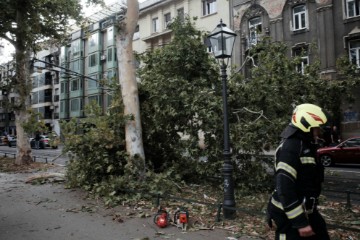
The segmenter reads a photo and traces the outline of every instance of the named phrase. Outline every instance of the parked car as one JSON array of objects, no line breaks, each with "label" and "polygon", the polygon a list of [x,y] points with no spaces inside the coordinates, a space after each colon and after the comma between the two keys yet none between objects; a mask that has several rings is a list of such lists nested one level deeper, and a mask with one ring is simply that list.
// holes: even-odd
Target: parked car
[{"label": "parked car", "polygon": [[[42,149],[46,148],[47,147],[51,147],[55,149],[58,148],[58,144],[57,143],[56,145],[54,140],[53,143],[47,135],[40,135],[39,148]],[[30,144],[31,148],[36,148],[35,138],[31,138],[30,140]]]},{"label": "parked car", "polygon": [[327,167],[336,164],[360,164],[360,137],[353,137],[346,140],[335,146],[321,148],[317,151],[319,159],[323,165],[323,166]]},{"label": "parked car", "polygon": [[2,136],[1,139],[1,144],[4,145],[8,145],[9,147],[16,146],[16,136],[8,135],[6,136]]},{"label": "parked car", "polygon": [[7,139],[7,143],[9,147],[16,147],[17,141],[16,136],[10,136],[12,137],[8,136]]}]

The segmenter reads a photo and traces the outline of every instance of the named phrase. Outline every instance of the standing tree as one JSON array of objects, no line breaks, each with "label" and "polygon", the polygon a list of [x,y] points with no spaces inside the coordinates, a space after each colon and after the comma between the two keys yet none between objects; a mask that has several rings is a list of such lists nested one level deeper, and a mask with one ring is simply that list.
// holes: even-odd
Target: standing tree
[{"label": "standing tree", "polygon": [[143,177],[145,172],[145,157],[143,145],[140,112],[140,107],[137,82],[135,72],[135,64],[132,44],[133,40],[133,36],[136,28],[139,15],[139,5],[138,1],[131,0],[127,0],[127,9],[125,19],[118,23],[116,42],[118,61],[119,82],[121,86],[121,90],[124,107],[124,112],[125,116],[129,116],[129,118],[125,125],[126,149],[130,156],[128,166],[139,173],[140,177]]},{"label": "standing tree", "polygon": [[[231,80],[229,85],[230,93],[229,103],[233,112],[231,121],[233,128],[231,132],[233,141],[237,149],[241,149],[248,152],[262,152],[265,142],[275,148],[279,141],[279,135],[282,130],[290,121],[289,116],[296,105],[303,103],[311,103],[319,105],[329,112],[331,121],[338,115],[341,105],[341,100],[350,95],[352,89],[359,83],[354,77],[339,77],[335,80],[323,79],[320,73],[320,63],[317,59],[317,50],[315,45],[309,49],[314,61],[306,67],[304,74],[296,70],[302,60],[300,56],[289,58],[288,53],[289,49],[285,43],[278,42],[262,41],[257,44],[257,46],[249,51],[249,57],[255,60],[256,64],[251,70],[251,75],[247,78],[239,74]],[[340,71],[341,75],[347,70],[339,64],[337,68],[345,69],[344,71]]]},{"label": "standing tree", "polygon": [[[16,122],[18,153],[14,164],[28,164],[31,160],[31,150],[23,124],[29,122],[29,117],[31,84],[30,80],[31,62],[30,60],[32,52],[36,52],[37,48],[37,43],[45,39],[61,40],[66,32],[66,28],[70,19],[81,20],[81,6],[79,0],[10,0],[1,1],[0,8],[0,38],[4,39],[10,43],[15,47],[15,76],[11,84],[12,84],[14,91],[18,96],[15,102],[14,107]],[[101,3],[103,0],[88,0],[87,3]]]},{"label": "standing tree", "polygon": [[[197,29],[193,20],[187,17],[185,19],[177,18],[173,20],[169,27],[172,32],[172,39],[165,46],[138,55],[144,66],[138,71],[141,79],[141,108],[143,115],[143,130],[146,159],[153,164],[154,169],[158,172],[177,166],[178,174],[188,177],[197,177],[201,175],[213,175],[212,170],[218,171],[222,163],[221,150],[222,136],[221,83],[219,79],[219,70],[212,57],[207,51],[204,41],[204,33]],[[201,144],[202,139],[204,144]]]}]

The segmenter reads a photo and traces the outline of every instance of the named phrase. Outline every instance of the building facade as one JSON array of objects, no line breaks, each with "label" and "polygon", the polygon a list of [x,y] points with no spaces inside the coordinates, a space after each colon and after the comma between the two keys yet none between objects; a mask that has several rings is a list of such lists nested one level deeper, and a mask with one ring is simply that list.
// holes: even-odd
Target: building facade
[{"label": "building facade", "polygon": [[31,106],[35,113],[39,113],[39,114],[47,127],[48,132],[55,131],[58,135],[60,134],[59,115],[60,110],[59,108],[60,86],[59,76],[60,70],[57,66],[59,61],[59,48],[55,46],[48,46],[43,48],[44,49],[36,54],[33,59],[33,70],[31,76],[32,87],[31,96]]},{"label": "building facade", "polygon": [[[57,47],[47,47],[32,57],[31,82],[31,106],[35,113],[39,113],[41,120],[44,121],[48,131],[54,131],[58,134],[60,133],[59,118],[59,94],[60,90],[59,79],[59,69],[55,67],[58,61],[59,51]],[[18,96],[12,90],[11,77],[15,76],[15,62],[9,62],[0,66],[0,82],[1,86],[0,103],[0,133],[2,134],[6,133],[12,135],[16,135],[15,117],[12,106]]]},{"label": "building facade", "polygon": [[[303,71],[305,66],[312,63],[315,58],[315,54],[309,50],[311,44],[315,43],[318,47],[317,57],[321,60],[321,75],[327,79],[336,79],[336,60],[342,56],[349,56],[350,61],[360,66],[360,0],[204,0],[148,0],[140,4],[140,10],[138,24],[133,40],[133,50],[140,53],[165,45],[171,40],[171,31],[168,27],[174,17],[196,17],[196,26],[199,30],[211,32],[221,20],[237,33],[232,62],[235,66],[245,66],[242,70],[243,74],[247,75],[245,62],[249,49],[265,36],[269,36],[275,41],[285,42],[289,47],[289,57],[302,53],[302,61],[298,67],[298,71]],[[108,91],[106,83],[113,80],[117,81],[117,62],[115,38],[116,34],[115,22],[123,20],[125,7],[117,3],[89,17],[89,25],[84,28],[74,30],[69,37],[67,44],[58,48],[50,48],[39,53],[37,58],[43,62],[36,62],[33,77],[32,107],[38,112],[43,114],[45,120],[49,127],[59,133],[59,120],[64,120],[86,117],[84,113],[85,106],[92,102],[97,102],[105,112],[111,101],[111,91]],[[360,98],[353,104],[344,103],[342,122],[338,124],[342,131],[343,137],[360,133],[359,113],[360,109]],[[12,116],[1,113],[5,109],[0,106],[0,129],[11,126]],[[11,73],[5,65],[0,68],[3,80],[5,75]],[[2,94],[2,99],[8,98]]]},{"label": "building facade", "polygon": [[14,66],[14,62],[9,62],[0,66],[0,80],[1,88],[0,93],[1,91],[0,98],[0,134],[1,136],[9,134],[10,135],[16,135],[15,118],[14,112],[11,109],[11,103],[15,95],[11,91],[11,87],[10,85],[11,79],[15,74]]},{"label": "building facade", "polygon": [[[116,46],[115,39],[116,31],[115,22],[120,20],[124,17],[123,7],[119,4],[114,4],[107,9],[100,12],[89,17],[91,23],[86,28],[78,29],[71,34],[67,45],[61,47],[59,59],[59,64],[62,69],[60,76],[60,110],[59,115],[60,119],[80,118],[85,117],[84,110],[85,106],[93,101],[99,104],[104,112],[111,103],[111,92],[106,90],[106,81],[116,80],[117,66]],[[193,17],[197,17],[196,26],[201,30],[210,32],[214,29],[221,19],[225,22],[229,21],[229,2],[225,0],[205,0],[201,1],[189,0],[149,0],[140,4],[140,11],[138,25],[133,40],[133,50],[139,53],[162,46],[171,40],[171,31],[168,26],[175,17],[183,18],[186,16]]]},{"label": "building facade", "polygon": [[[301,53],[302,62],[297,68],[298,71],[302,72],[307,64],[311,64],[314,60],[316,55],[321,60],[321,74],[323,78],[331,80],[336,78],[336,60],[343,56],[349,56],[350,61],[360,67],[360,0],[274,0],[270,1],[264,0],[231,0],[232,10],[230,12],[232,20],[232,28],[239,34],[235,44],[234,57],[234,63],[241,67],[245,61],[249,50],[253,46],[265,36],[271,37],[273,41],[285,42],[289,48],[289,56],[295,56]],[[360,96],[356,90],[357,100],[352,104],[343,102],[343,114],[341,123],[334,123],[341,127],[343,139],[360,133],[359,110],[360,112]],[[319,49],[316,54],[311,51],[310,46],[315,43]],[[242,73],[247,74],[245,66]]]},{"label": "building facade", "polygon": [[183,18],[187,16],[191,18],[195,17],[198,19],[194,22],[198,30],[212,32],[221,20],[226,24],[230,24],[230,17],[229,13],[230,7],[230,2],[226,0],[149,0],[140,4],[140,12],[138,24],[138,31],[134,37],[133,47],[136,52],[141,53],[149,49],[152,49],[163,45],[170,41],[171,37],[171,30],[167,27],[171,23],[172,19],[178,17]]}]

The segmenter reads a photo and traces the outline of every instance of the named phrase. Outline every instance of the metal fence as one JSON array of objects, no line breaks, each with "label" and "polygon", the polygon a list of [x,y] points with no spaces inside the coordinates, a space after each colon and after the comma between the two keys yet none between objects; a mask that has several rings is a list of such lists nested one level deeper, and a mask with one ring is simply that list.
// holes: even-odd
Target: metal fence
[{"label": "metal fence", "polygon": [[[2,155],[4,157],[10,157],[15,159],[16,157],[16,153],[12,152],[0,151],[0,155]],[[37,156],[33,156],[33,161],[35,162],[39,159],[43,159],[45,163],[48,163],[48,159],[47,157]]]}]

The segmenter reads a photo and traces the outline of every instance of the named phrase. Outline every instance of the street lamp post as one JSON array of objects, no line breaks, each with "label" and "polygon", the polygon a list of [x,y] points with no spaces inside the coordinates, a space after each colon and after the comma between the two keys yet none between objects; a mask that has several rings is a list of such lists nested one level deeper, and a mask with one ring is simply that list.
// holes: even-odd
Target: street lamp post
[{"label": "street lamp post", "polygon": [[229,60],[231,57],[234,44],[236,36],[235,32],[230,29],[220,20],[220,22],[214,30],[208,37],[215,57],[219,62],[221,71],[222,87],[223,109],[223,116],[224,138],[224,149],[223,153],[224,159],[223,171],[224,185],[224,190],[223,213],[225,219],[234,219],[236,214],[235,207],[234,187],[233,174],[233,166],[231,162],[231,155],[229,129],[228,111],[227,96],[227,75],[226,70]]}]

